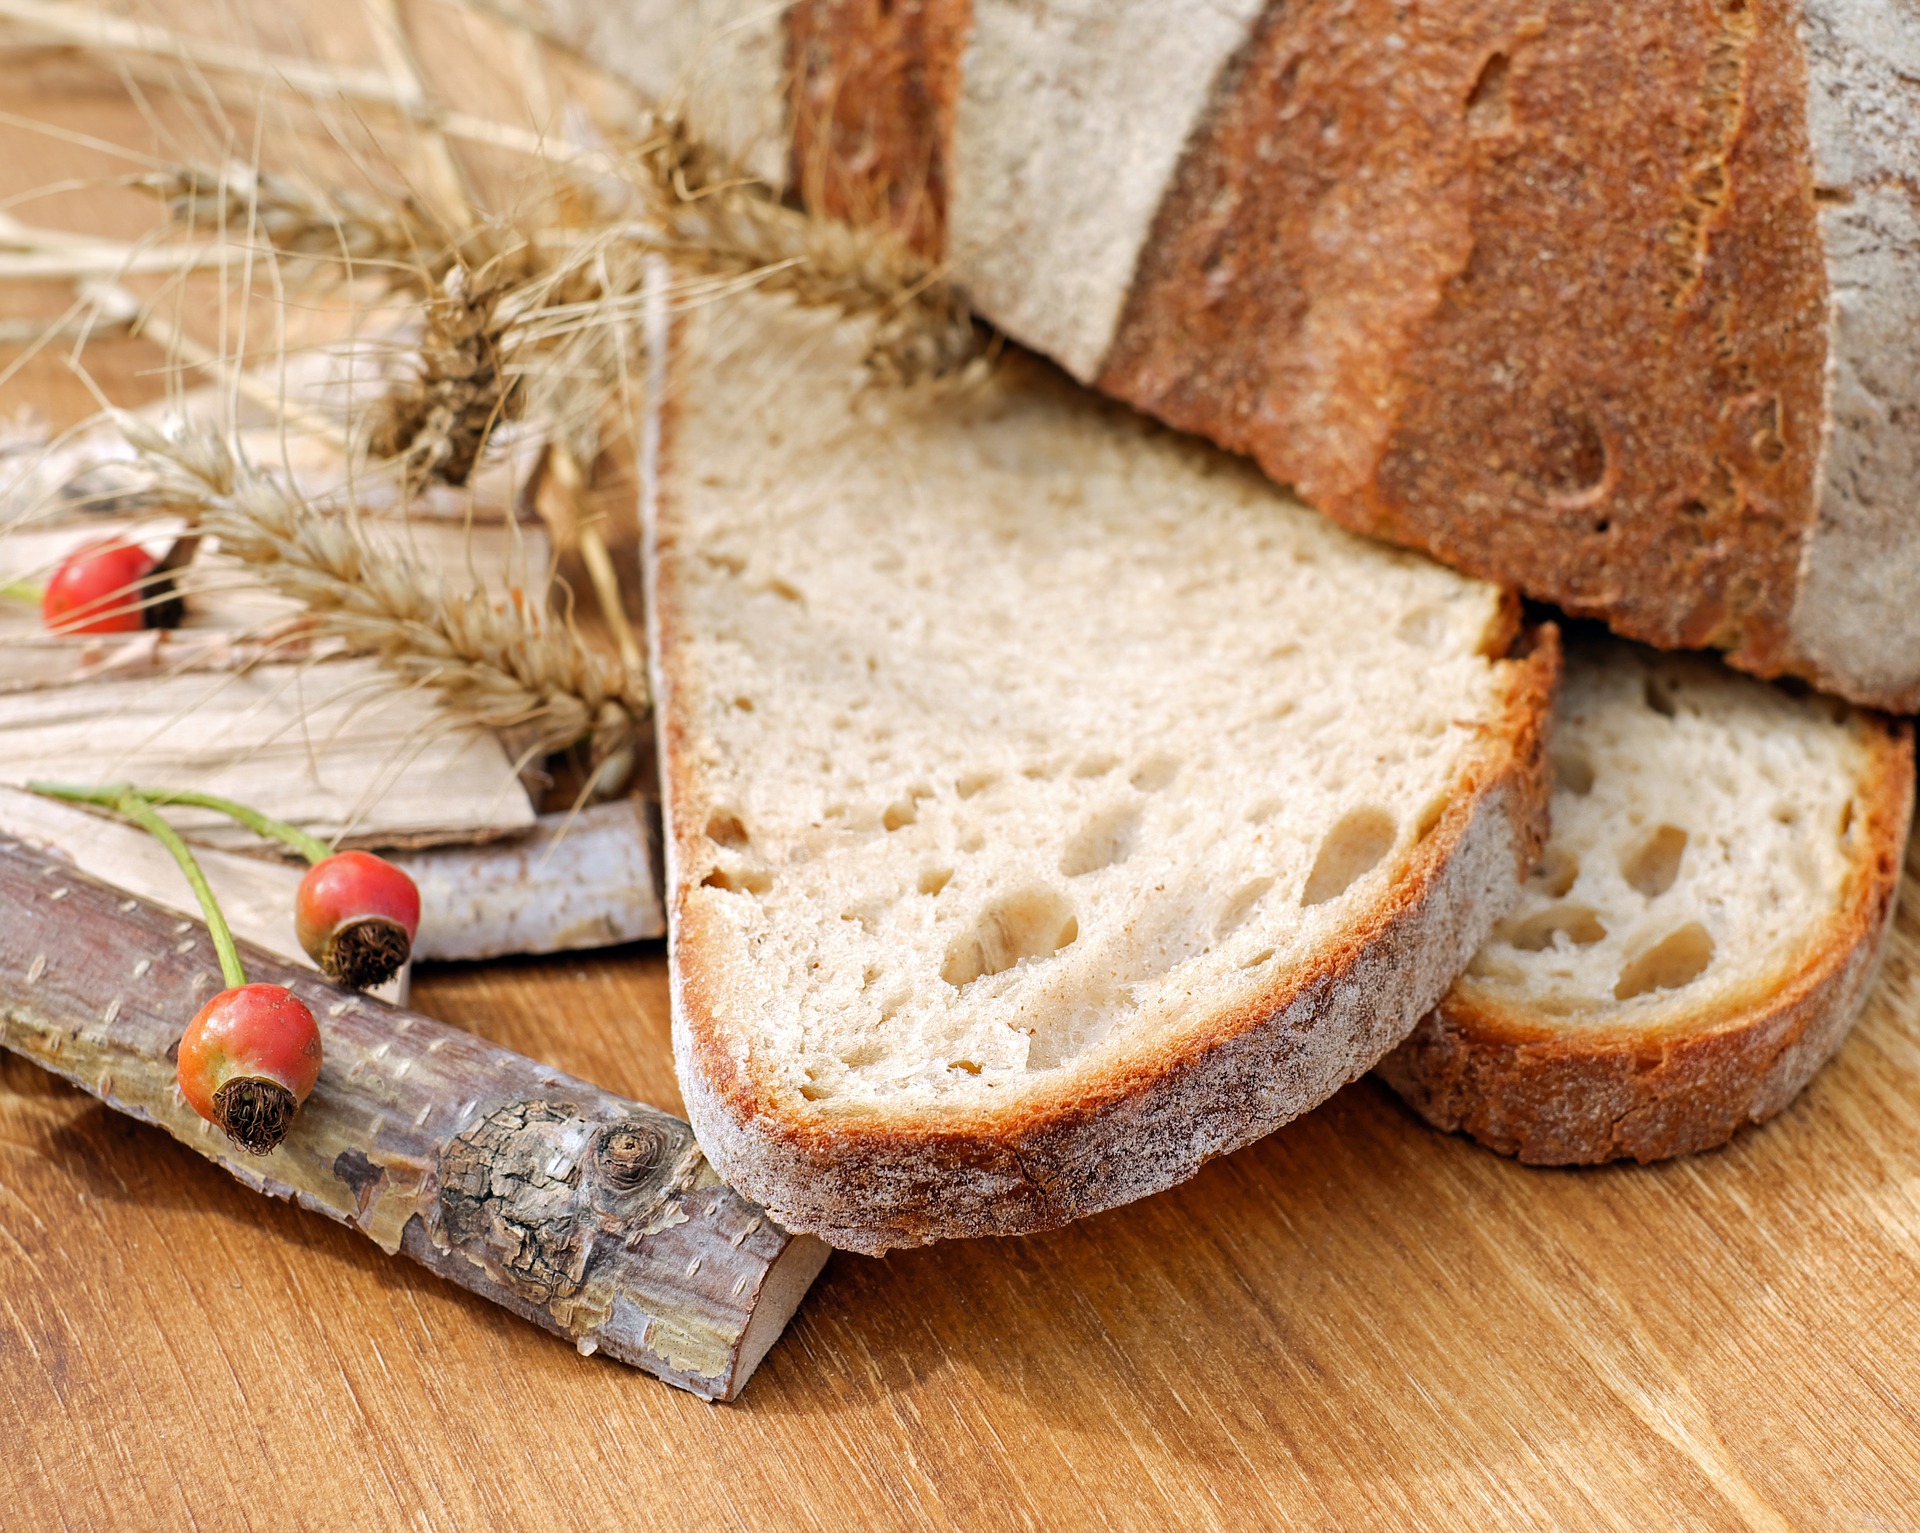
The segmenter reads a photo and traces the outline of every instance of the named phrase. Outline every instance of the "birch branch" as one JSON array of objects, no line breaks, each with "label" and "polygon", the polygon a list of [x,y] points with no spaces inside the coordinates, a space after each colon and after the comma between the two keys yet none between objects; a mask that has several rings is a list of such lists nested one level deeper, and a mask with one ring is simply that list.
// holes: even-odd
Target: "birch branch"
[{"label": "birch branch", "polygon": [[711,1400],[733,1399],[783,1328],[828,1254],[820,1241],[790,1235],[719,1181],[685,1124],[435,1021],[338,988],[253,948],[244,953],[252,977],[292,988],[322,1020],[327,1065],[286,1142],[266,1157],[247,1157],[179,1101],[170,1053],[186,1021],[221,983],[205,941],[190,922],[93,879],[8,835],[0,838],[0,1043],[133,1117],[156,1124],[251,1187],[326,1215],[575,1344],[584,1355],[599,1351]]}]

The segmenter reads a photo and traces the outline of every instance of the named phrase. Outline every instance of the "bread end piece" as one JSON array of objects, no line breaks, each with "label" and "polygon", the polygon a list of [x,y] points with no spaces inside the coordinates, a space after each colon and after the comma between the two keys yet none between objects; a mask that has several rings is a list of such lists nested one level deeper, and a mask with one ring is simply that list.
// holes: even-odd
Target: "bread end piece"
[{"label": "bread end piece", "polygon": [[1558,630],[1545,625],[1519,633],[1504,665],[1506,700],[1446,809],[1373,910],[1354,919],[1349,940],[1306,972],[1283,976],[1258,1001],[1177,1047],[1032,1099],[1021,1114],[992,1121],[822,1125],[794,1121],[754,1079],[749,1062],[721,1049],[699,1022],[715,1006],[699,910],[681,909],[673,974],[673,1035],[684,1099],[702,1147],[729,1183],[762,1204],[783,1226],[868,1255],[945,1238],[1026,1233],[1049,1229],[1176,1185],[1212,1159],[1263,1137],[1368,1071],[1444,993],[1512,898],[1545,840],[1551,784],[1544,739],[1561,665]]},{"label": "bread end piece", "polygon": [[1439,1130],[1463,1132],[1490,1148],[1532,1165],[1583,1165],[1628,1158],[1644,1163],[1721,1146],[1746,1125],[1762,1123],[1784,1109],[1838,1049],[1871,990],[1895,912],[1912,806],[1914,776],[1913,737],[1906,722],[1877,721],[1873,754],[1859,793],[1867,825],[1844,895],[1819,941],[1785,982],[1696,1031],[1568,1030],[1496,1013],[1450,993],[1376,1072],[1420,1117]]}]

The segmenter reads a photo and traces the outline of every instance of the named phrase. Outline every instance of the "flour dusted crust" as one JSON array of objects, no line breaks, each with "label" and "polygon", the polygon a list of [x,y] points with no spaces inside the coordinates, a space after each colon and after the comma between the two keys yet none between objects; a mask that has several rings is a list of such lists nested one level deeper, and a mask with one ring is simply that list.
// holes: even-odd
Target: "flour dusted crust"
[{"label": "flour dusted crust", "polygon": [[[1632,731],[1630,689],[1680,675],[1681,686],[1720,695],[1731,724],[1718,740],[1692,744],[1696,770],[1662,795],[1666,814],[1695,822],[1695,842],[1684,855],[1714,857],[1713,838],[1697,835],[1702,823],[1716,821],[1723,837],[1746,824],[1750,855],[1721,872],[1718,891],[1691,889],[1684,870],[1634,917],[1635,896],[1601,898],[1598,917],[1658,931],[1701,917],[1737,938],[1740,922],[1773,924],[1750,932],[1739,956],[1717,956],[1695,979],[1619,1002],[1589,990],[1585,1004],[1541,1006],[1543,970],[1580,968],[1581,951],[1561,937],[1530,953],[1492,946],[1376,1072],[1427,1121],[1533,1164],[1588,1164],[1629,1157],[1644,1162],[1710,1148],[1783,1110],[1836,1050],[1866,1000],[1893,915],[1915,781],[1908,727],[1861,714],[1819,720],[1804,808],[1788,825],[1770,825],[1768,793],[1737,757],[1743,752],[1794,762],[1778,713],[1821,706],[1741,697],[1754,683],[1706,675],[1701,661],[1680,667],[1613,646],[1598,658],[1575,647],[1565,708],[1593,710],[1587,726]],[[1555,832],[1536,877],[1566,885],[1524,902],[1501,930],[1575,926],[1595,903],[1574,872],[1641,842],[1653,826],[1633,820],[1641,793],[1630,786],[1608,798],[1604,782],[1590,787],[1608,834],[1573,857]],[[1800,894],[1742,886],[1771,862],[1799,860],[1828,868]],[[1606,688],[1581,685],[1582,666],[1611,665]],[[1554,749],[1581,734],[1562,721]],[[1555,797],[1556,815],[1574,807],[1564,787]],[[1573,939],[1594,942],[1597,926]]]},{"label": "flour dusted crust", "polygon": [[1345,525],[1404,542],[1662,647],[1717,647],[1757,675],[1796,674],[1857,701],[1903,712],[1920,707],[1920,518],[1920,371],[1907,340],[1920,320],[1920,20],[1902,0],[1687,0],[1622,8],[1553,0],[1406,7],[1391,0],[1168,6],[1133,0],[798,0],[785,15],[797,92],[793,173],[831,211],[890,218],[930,253],[941,245],[984,316],[1101,388],[1242,453]]},{"label": "flour dusted crust", "polygon": [[[822,835],[784,797],[787,730],[767,674],[745,686],[742,655],[769,652],[745,603],[811,634],[825,647],[787,676],[846,675],[832,692],[856,712],[868,688],[857,644],[836,655],[837,614],[887,599],[881,587],[793,589],[758,557],[784,534],[752,508],[762,494],[787,496],[811,538],[852,536],[829,515],[831,497],[924,493],[953,516],[985,521],[918,426],[884,395],[849,395],[883,456],[892,424],[906,433],[913,479],[877,478],[883,457],[863,463],[850,441],[822,440],[812,460],[804,443],[834,424],[817,411],[822,396],[842,397],[860,348],[844,346],[833,326],[745,303],[696,323],[745,335],[762,322],[772,356],[795,359],[790,393],[781,366],[757,364],[740,348],[711,355],[683,335],[670,380],[658,504],[649,519],[650,608],[667,816],[676,1058],[690,1118],[722,1174],[786,1225],[867,1252],[942,1238],[1043,1229],[1169,1186],[1314,1105],[1378,1061],[1442,992],[1507,904],[1544,831],[1543,723],[1559,663],[1553,630],[1517,639],[1511,609],[1428,565],[1344,539],[1273,495],[1270,508],[1310,542],[1306,557],[1335,561],[1369,583],[1405,575],[1458,593],[1491,620],[1480,642],[1516,652],[1500,660],[1454,651],[1480,675],[1472,720],[1453,720],[1432,820],[1406,826],[1376,881],[1327,910],[1326,938],[1272,969],[1238,961],[1230,1005],[1196,978],[1160,1031],[1011,1082],[1004,1107],[981,1093],[817,1103],[792,1067],[782,966],[851,927],[859,891],[838,892],[798,929],[752,906],[814,875],[780,850],[781,840]],[[1148,505],[1193,462],[1198,493],[1228,496],[1262,527],[1269,493],[1214,455],[1169,442],[1089,398],[1083,412],[1106,424],[1070,443],[1083,481],[1118,471]],[[1049,422],[1078,415],[1062,386],[1033,381],[1047,407],[1031,420],[986,404],[984,462],[1007,464],[1005,484],[1031,485],[1035,519],[1050,495],[1076,493],[1049,463]],[[963,571],[942,564],[924,599],[931,623],[952,612]],[[744,471],[730,449],[735,420],[751,421],[765,458]],[[1080,519],[1056,513],[1062,571],[1074,567]],[[913,716],[888,703],[893,737],[913,742]],[[1207,571],[1169,547],[1170,577]],[[1408,652],[1407,683],[1430,686],[1434,674]],[[923,768],[930,782],[955,771],[957,752]],[[725,732],[768,729],[757,752]],[[906,831],[947,808],[944,788]],[[1260,920],[1299,929],[1291,905]],[[1410,633],[1434,616],[1418,607],[1402,614]],[[829,997],[823,1026],[843,1025],[843,1010]],[[954,416],[964,437],[967,405],[931,405]],[[1372,744],[1387,760],[1413,739]],[[895,844],[876,823],[865,846]],[[893,683],[882,673],[872,695],[883,704]],[[891,545],[874,550],[882,569],[894,569]],[[1015,363],[1014,400],[1031,397]],[[1070,775],[1101,781],[1098,762]]]}]

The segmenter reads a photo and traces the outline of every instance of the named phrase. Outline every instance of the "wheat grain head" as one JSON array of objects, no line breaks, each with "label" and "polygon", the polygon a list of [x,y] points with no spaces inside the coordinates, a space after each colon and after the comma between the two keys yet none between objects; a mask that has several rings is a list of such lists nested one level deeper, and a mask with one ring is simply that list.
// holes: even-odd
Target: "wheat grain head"
[{"label": "wheat grain head", "polygon": [[351,651],[376,656],[400,681],[434,690],[459,718],[507,734],[528,759],[586,743],[602,790],[614,790],[631,765],[647,703],[633,679],[523,593],[453,588],[441,574],[366,543],[349,516],[320,513],[287,486],[250,465],[217,431],[175,423],[163,428],[118,412],[114,419],[149,475],[153,501],[209,536],[268,587],[303,604],[319,634],[339,638]]}]

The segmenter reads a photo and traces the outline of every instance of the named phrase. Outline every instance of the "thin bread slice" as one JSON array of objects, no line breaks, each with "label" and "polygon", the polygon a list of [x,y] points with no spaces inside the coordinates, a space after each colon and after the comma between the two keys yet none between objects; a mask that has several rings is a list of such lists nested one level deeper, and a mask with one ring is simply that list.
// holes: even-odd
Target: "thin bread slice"
[{"label": "thin bread slice", "polygon": [[1517,611],[1501,591],[1325,524],[1242,465],[1082,393],[1041,364],[1009,357],[981,393],[919,395],[862,387],[863,326],[753,295],[689,315],[672,346],[663,454],[649,526],[650,607],[667,818],[676,1060],[691,1121],[721,1174],[788,1226],[860,1250],[1046,1227],[1165,1188],[1317,1103],[1374,1064],[1433,1005],[1512,900],[1544,830],[1544,724],[1558,661],[1551,630],[1513,659]]},{"label": "thin bread slice", "polygon": [[1613,640],[1570,643],[1553,751],[1557,779],[1548,847],[1521,900],[1441,1004],[1378,1072],[1426,1120],[1534,1164],[1592,1163],[1631,1156],[1643,1162],[1711,1147],[1783,1109],[1838,1047],[1867,995],[1893,911],[1915,780],[1909,726],[1733,675],[1708,659],[1662,655]]}]

